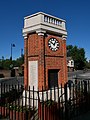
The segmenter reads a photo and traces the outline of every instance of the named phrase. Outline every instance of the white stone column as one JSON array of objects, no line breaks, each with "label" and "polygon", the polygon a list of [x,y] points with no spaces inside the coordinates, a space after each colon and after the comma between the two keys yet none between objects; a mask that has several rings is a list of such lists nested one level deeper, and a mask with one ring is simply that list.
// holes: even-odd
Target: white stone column
[{"label": "white stone column", "polygon": [[37,32],[36,33],[39,35],[45,36],[43,35],[47,32],[45,30],[39,29],[35,31]]},{"label": "white stone column", "polygon": [[24,35],[23,33],[24,41],[24,86],[27,90],[28,88],[28,37],[26,33]]},{"label": "white stone column", "polygon": [[64,35],[62,36],[63,40],[66,40],[68,38],[66,37],[68,36]]}]

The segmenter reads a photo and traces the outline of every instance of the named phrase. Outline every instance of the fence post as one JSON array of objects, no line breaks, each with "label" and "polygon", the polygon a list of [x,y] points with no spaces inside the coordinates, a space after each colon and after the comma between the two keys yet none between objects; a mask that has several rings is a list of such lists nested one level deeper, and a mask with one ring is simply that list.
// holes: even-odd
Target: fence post
[{"label": "fence post", "polygon": [[67,84],[68,83],[64,84],[64,88],[65,98],[65,120],[69,120],[68,115],[68,110],[67,101],[68,103],[67,96]]},{"label": "fence post", "polygon": [[[2,82],[0,83],[1,85],[1,104],[3,102],[2,99]],[[1,113],[0,113],[2,117],[2,105],[1,107]]]},{"label": "fence post", "polygon": [[87,96],[87,81],[84,81],[84,95]]},{"label": "fence post", "polygon": [[85,105],[87,111],[88,109],[88,105],[89,107],[88,102],[88,101],[87,88],[87,81],[84,81],[84,93]]},{"label": "fence post", "polygon": [[44,98],[43,93],[44,95],[43,90],[43,85],[42,88],[42,120],[44,120],[44,109],[45,111],[44,106]]}]

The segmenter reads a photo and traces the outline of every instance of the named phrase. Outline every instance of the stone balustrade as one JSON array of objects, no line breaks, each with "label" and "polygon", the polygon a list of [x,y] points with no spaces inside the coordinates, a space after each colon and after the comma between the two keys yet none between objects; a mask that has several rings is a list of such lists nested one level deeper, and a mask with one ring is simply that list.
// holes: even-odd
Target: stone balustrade
[{"label": "stone balustrade", "polygon": [[44,22],[45,22],[56,25],[62,27],[62,21],[54,18],[52,17],[51,17],[44,15]]}]

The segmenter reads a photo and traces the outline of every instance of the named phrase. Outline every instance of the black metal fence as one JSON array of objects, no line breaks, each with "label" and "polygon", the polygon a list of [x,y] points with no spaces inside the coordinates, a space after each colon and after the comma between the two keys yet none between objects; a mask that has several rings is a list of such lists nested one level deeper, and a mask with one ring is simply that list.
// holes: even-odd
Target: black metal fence
[{"label": "black metal fence", "polygon": [[59,87],[55,87],[49,90],[45,90],[44,91],[43,86],[41,91],[35,91],[34,86],[32,90],[29,85],[28,91],[27,89],[26,91],[23,86],[18,84],[19,85],[12,85],[2,84],[1,82],[0,89],[0,116],[2,120],[6,118],[6,120],[71,120],[75,117],[79,116],[81,114],[90,110],[90,82],[88,81],[82,81],[80,82],[75,82],[75,84],[71,83],[67,83],[64,85],[61,84]]}]

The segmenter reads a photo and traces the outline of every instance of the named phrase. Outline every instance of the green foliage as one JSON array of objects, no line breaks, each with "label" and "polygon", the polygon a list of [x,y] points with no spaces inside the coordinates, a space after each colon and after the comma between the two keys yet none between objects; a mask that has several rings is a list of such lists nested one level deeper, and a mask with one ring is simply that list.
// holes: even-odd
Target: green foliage
[{"label": "green foliage", "polygon": [[29,108],[25,106],[21,106],[9,104],[7,107],[10,109],[8,110],[14,110],[20,112],[32,112],[34,114],[36,112],[36,108],[33,109],[32,107]]},{"label": "green foliage", "polygon": [[44,104],[49,107],[49,106],[53,106],[57,104],[55,101],[51,100],[46,100],[48,101],[44,101],[43,104]]},{"label": "green foliage", "polygon": [[[24,89],[22,85],[21,88],[17,90],[18,89],[12,88],[12,90],[6,92],[1,94],[0,103],[0,105],[4,105],[8,103],[10,103],[15,100],[19,98],[22,93]],[[3,86],[2,85],[2,87],[3,87]]]},{"label": "green foliage", "polygon": [[12,69],[14,67],[20,67],[24,62],[24,55],[22,55],[22,56],[16,59],[17,60],[4,59],[0,60],[0,69]]},{"label": "green foliage", "polygon": [[86,68],[89,69],[90,69],[90,61],[86,61]]},{"label": "green foliage", "polygon": [[17,58],[16,62],[16,66],[20,66],[19,67],[24,63],[24,55],[20,56],[22,57]]},{"label": "green foliage", "polygon": [[81,70],[85,68],[86,64],[85,52],[84,48],[79,48],[76,46],[68,45],[67,48],[67,57],[72,57],[74,61],[76,71],[77,70]]}]

